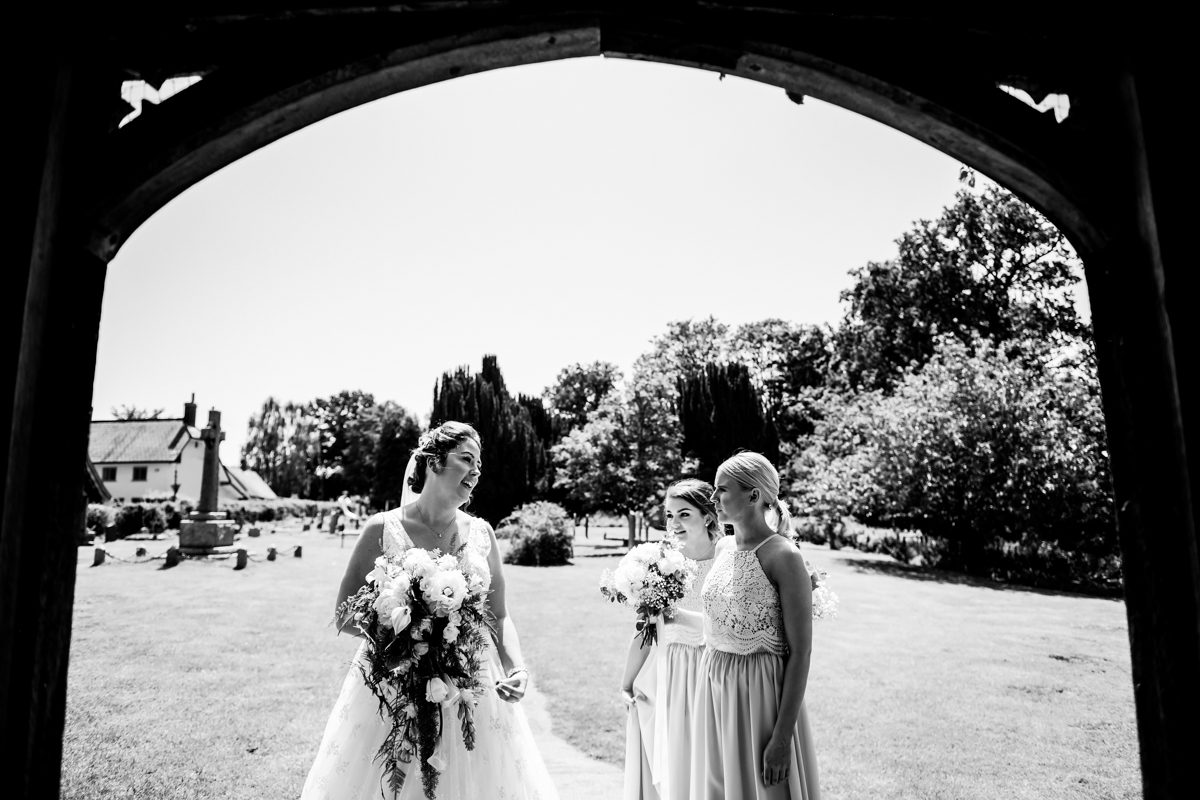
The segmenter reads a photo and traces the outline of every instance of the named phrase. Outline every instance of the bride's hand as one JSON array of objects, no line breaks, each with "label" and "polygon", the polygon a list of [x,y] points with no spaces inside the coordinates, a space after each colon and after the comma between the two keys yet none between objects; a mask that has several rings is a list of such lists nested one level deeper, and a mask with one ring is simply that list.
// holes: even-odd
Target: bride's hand
[{"label": "bride's hand", "polygon": [[497,682],[497,693],[499,697],[507,702],[514,703],[519,702],[526,693],[528,681],[528,671],[522,668],[512,672],[509,676]]},{"label": "bride's hand", "polygon": [[626,707],[629,708],[635,705],[635,698],[632,687],[622,687],[621,693],[622,699]]}]

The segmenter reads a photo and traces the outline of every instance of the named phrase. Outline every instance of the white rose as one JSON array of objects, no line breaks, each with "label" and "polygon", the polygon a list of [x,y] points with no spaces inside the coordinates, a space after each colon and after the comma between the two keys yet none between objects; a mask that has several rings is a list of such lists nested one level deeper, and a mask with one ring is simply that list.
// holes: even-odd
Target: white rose
[{"label": "white rose", "polygon": [[435,565],[433,559],[427,551],[417,548],[407,550],[402,562],[404,570],[418,577],[423,577],[429,574],[435,570]]},{"label": "white rose", "polygon": [[667,551],[665,559],[672,567],[672,572],[679,572],[686,569],[686,559],[679,550],[672,548]]},{"label": "white rose", "polygon": [[448,624],[444,630],[443,635],[443,641],[450,643],[456,642],[460,632],[459,626],[452,624]]},{"label": "white rose", "polygon": [[399,607],[400,603],[393,594],[384,592],[380,594],[374,601],[372,605],[381,620],[386,624],[391,624],[391,618],[393,611]]},{"label": "white rose", "polygon": [[459,566],[457,559],[453,555],[447,554],[438,558],[436,562],[437,567],[442,570],[453,570],[457,571]]},{"label": "white rose", "polygon": [[441,678],[435,677],[428,680],[426,687],[426,701],[433,703],[441,703],[448,698],[450,693],[448,685]]}]

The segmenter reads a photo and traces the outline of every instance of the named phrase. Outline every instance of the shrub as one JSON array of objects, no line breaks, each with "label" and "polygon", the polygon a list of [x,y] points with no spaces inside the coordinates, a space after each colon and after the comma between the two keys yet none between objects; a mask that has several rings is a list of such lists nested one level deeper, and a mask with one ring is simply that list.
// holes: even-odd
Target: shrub
[{"label": "shrub", "polygon": [[271,522],[276,520],[276,509],[270,506],[266,506],[258,510],[256,519],[260,522]]},{"label": "shrub", "polygon": [[144,527],[150,532],[156,534],[164,532],[167,527],[167,518],[161,506],[153,505],[144,508],[142,519],[142,527]]},{"label": "shrub", "polygon": [[915,528],[962,549],[962,561],[967,568],[996,542],[1040,541],[1060,551],[1085,552],[1098,558],[1118,555],[1098,384],[1089,347],[1077,353],[1053,350],[1041,342],[1023,341],[997,346],[981,338],[966,344],[948,337],[937,340],[937,350],[926,365],[904,372],[893,393],[827,394],[811,398],[819,423],[790,467],[796,476],[802,514],[830,520],[852,515],[869,523],[892,528]]},{"label": "shrub", "polygon": [[117,538],[124,538],[139,531],[143,526],[143,521],[145,510],[142,505],[124,505],[117,511],[116,516]]},{"label": "shrub", "polygon": [[568,564],[573,555],[573,549],[570,519],[566,511],[556,504],[543,501],[538,501],[522,506],[502,520],[496,531],[498,538],[512,540],[504,559],[506,563],[529,566],[551,566]]},{"label": "shrub", "polygon": [[117,511],[114,507],[104,504],[89,503],[87,508],[85,524],[87,528],[100,533],[104,532],[109,527],[116,524]]}]

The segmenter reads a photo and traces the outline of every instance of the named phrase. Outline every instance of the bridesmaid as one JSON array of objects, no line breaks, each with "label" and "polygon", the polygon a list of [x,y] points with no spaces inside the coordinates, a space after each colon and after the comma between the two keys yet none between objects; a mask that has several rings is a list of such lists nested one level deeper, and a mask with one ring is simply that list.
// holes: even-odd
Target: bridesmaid
[{"label": "bridesmaid", "polygon": [[701,664],[693,733],[691,800],[720,800],[727,797],[749,800],[820,800],[815,750],[804,703],[812,641],[811,585],[801,554],[790,538],[790,514],[780,501],[778,472],[762,454],[742,451],[724,462],[717,471],[714,496],[719,522],[733,525],[736,547],[721,549],[702,591],[705,651]]},{"label": "bridesmaid", "polygon": [[705,481],[684,478],[669,485],[663,507],[668,535],[673,536],[696,572],[696,578],[673,617],[658,621],[658,644],[643,648],[638,637],[631,642],[621,691],[630,710],[627,733],[624,800],[659,798],[666,800],[688,800],[690,779],[690,747],[694,701],[703,642],[699,592],[713,563],[715,547],[723,533],[711,497],[714,488]]}]

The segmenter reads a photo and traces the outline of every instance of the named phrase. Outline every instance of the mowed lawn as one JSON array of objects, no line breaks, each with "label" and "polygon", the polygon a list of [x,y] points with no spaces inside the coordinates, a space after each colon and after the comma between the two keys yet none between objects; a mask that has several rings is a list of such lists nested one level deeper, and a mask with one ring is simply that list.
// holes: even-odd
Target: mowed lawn
[{"label": "mowed lawn", "polygon": [[[904,568],[882,557],[806,546],[806,556],[826,569],[842,603],[839,618],[817,624],[807,703],[819,753],[823,797],[837,800],[864,798],[1132,798],[1141,797],[1125,612],[1119,601],[1000,587]],[[334,593],[354,540],[278,526],[277,532],[241,542],[261,559],[269,545],[280,547],[279,559],[234,571],[232,561],[189,561],[165,571],[160,562],[91,566],[92,548],[80,548],[65,739],[63,798],[296,798],[357,641],[334,635],[330,621]],[[624,713],[618,698],[619,679],[632,622],[630,613],[604,603],[596,589],[601,571],[616,565],[615,557],[578,558],[573,566],[541,569],[506,566],[510,601],[536,685],[547,696],[554,732],[593,756],[619,765],[623,757]],[[112,553],[129,559],[138,545],[158,555],[168,542],[111,542]],[[289,554],[293,544],[304,546],[302,559]]]}]

